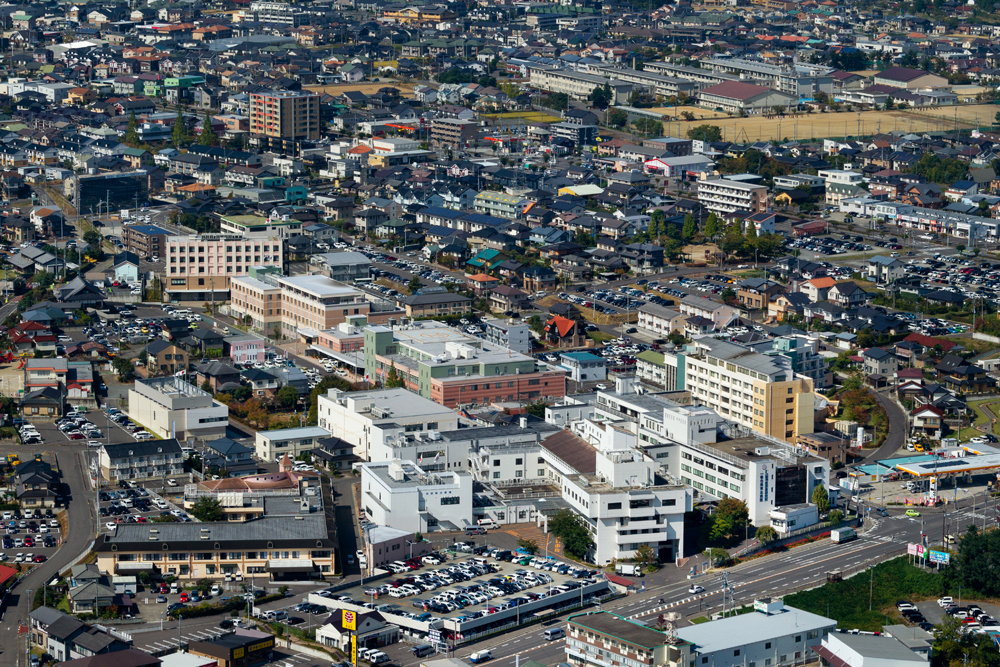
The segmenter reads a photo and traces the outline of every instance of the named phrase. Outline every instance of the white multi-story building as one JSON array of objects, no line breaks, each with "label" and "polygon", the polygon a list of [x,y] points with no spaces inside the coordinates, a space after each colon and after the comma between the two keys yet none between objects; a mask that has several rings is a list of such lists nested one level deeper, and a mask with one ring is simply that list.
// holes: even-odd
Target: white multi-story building
[{"label": "white multi-story building", "polygon": [[827,186],[835,184],[846,185],[860,185],[864,182],[864,177],[862,173],[848,170],[840,170],[833,169],[829,170],[819,170],[817,173],[818,177],[823,178]]},{"label": "white multi-story building", "polygon": [[[401,388],[348,393],[331,389],[328,394],[318,397],[318,426],[329,430],[332,435],[355,446],[355,454],[365,461],[376,461],[375,452],[380,455],[393,450],[401,435],[451,431],[458,428],[458,416],[453,410]],[[464,469],[467,456],[451,462],[454,467]]]},{"label": "white multi-story building", "polygon": [[184,439],[193,438],[209,440],[224,436],[229,417],[229,407],[215,400],[211,394],[175,376],[138,379],[128,393],[128,416],[134,421],[160,437]]},{"label": "white multi-story building", "polygon": [[679,311],[651,303],[645,303],[638,310],[638,319],[637,326],[640,328],[662,337],[666,337],[673,333],[683,333],[684,318]]},{"label": "white multi-story building", "polygon": [[361,464],[361,507],[365,517],[373,523],[398,529],[423,533],[440,531],[459,530],[473,524],[473,506],[472,502],[473,476],[465,472],[450,472],[428,473],[412,462],[397,460]]},{"label": "white multi-story building", "polygon": [[758,213],[765,212],[768,206],[767,187],[724,178],[712,178],[698,181],[698,199],[709,210],[717,213],[726,214],[738,211],[747,211],[751,213]]},{"label": "white multi-story building", "polygon": [[532,341],[529,326],[521,320],[492,319],[485,322],[485,337],[487,341],[522,354],[530,355],[532,350]]},{"label": "white multi-story building", "polygon": [[320,427],[310,426],[260,431],[256,432],[255,451],[257,458],[267,462],[280,460],[286,454],[293,459],[304,453],[320,448],[320,440],[331,436],[329,431]]}]

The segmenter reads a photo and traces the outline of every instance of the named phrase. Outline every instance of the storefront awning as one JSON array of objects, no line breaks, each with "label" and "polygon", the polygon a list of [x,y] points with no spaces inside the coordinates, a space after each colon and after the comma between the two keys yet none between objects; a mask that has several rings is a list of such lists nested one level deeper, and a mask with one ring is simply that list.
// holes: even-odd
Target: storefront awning
[{"label": "storefront awning", "polygon": [[272,559],[267,562],[267,571],[272,572],[311,572],[316,570],[316,566],[311,559]]}]

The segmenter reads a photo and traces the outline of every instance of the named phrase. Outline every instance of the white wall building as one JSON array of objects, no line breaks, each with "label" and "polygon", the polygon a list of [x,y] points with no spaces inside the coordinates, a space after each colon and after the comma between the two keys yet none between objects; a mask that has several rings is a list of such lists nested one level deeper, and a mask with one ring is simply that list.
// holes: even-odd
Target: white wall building
[{"label": "white wall building", "polygon": [[320,427],[299,427],[256,432],[255,448],[257,457],[265,462],[276,461],[287,454],[293,459],[303,453],[311,451],[320,447],[319,440],[330,437],[330,431]]},{"label": "white wall building", "polygon": [[318,398],[318,421],[320,427],[328,429],[332,435],[354,445],[356,454],[364,461],[377,461],[373,454],[373,444],[380,454],[392,447],[386,439],[398,439],[400,429],[406,434],[438,432],[458,429],[458,416],[454,411],[408,390],[398,388],[349,393],[333,390]]},{"label": "white wall building", "polygon": [[485,322],[485,337],[487,341],[526,355],[530,355],[532,350],[532,339],[528,325],[521,320],[492,319]]},{"label": "white wall building", "polygon": [[365,517],[376,524],[409,531],[428,532],[458,530],[473,524],[472,490],[474,478],[468,473],[451,472],[427,473],[410,461],[394,460],[361,464],[361,506]]},{"label": "white wall building", "polygon": [[128,392],[128,417],[162,438],[176,438],[180,440],[195,438],[208,440],[224,436],[229,417],[229,407],[213,399],[211,394],[175,376],[136,379],[135,386]]}]

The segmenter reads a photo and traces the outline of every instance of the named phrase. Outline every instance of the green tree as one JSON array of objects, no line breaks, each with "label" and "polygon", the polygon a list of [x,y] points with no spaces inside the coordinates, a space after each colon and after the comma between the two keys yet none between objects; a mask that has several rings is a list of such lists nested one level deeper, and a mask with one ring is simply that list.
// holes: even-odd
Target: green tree
[{"label": "green tree", "polygon": [[121,356],[118,356],[113,360],[112,365],[116,373],[118,381],[124,383],[131,383],[135,378],[133,362]]},{"label": "green tree", "polygon": [[605,121],[608,126],[614,128],[622,128],[627,124],[628,120],[627,113],[619,109],[613,109],[606,113]]},{"label": "green tree", "polygon": [[715,522],[713,532],[717,531],[720,536],[730,537],[740,531],[744,530],[748,523],[749,514],[746,502],[730,498],[723,498],[719,502],[714,515]]},{"label": "green tree", "polygon": [[526,413],[540,419],[545,419],[545,412],[547,405],[543,400],[539,399],[537,401],[527,404],[524,409]]},{"label": "green tree", "polygon": [[188,138],[184,119],[182,111],[178,109],[172,132],[172,143],[175,148],[179,149],[186,145]]},{"label": "green tree", "polygon": [[694,216],[688,213],[685,217],[682,232],[682,237],[685,242],[689,242],[695,235],[697,231],[697,225]]},{"label": "green tree", "polygon": [[407,288],[410,294],[414,294],[423,287],[423,284],[418,276],[414,275],[408,283]]},{"label": "green tree", "polygon": [[191,514],[200,521],[209,522],[220,521],[223,517],[222,505],[218,500],[210,496],[202,496],[190,510]]},{"label": "green tree", "polygon": [[527,323],[532,330],[539,334],[543,332],[544,328],[544,323],[539,315],[532,315],[527,319]]},{"label": "green tree", "polygon": [[131,147],[136,148],[142,143],[138,133],[138,121],[135,113],[133,110],[130,114],[123,143]]},{"label": "green tree", "polygon": [[719,226],[718,219],[715,213],[713,212],[709,214],[706,222],[704,232],[706,238],[713,239],[719,234]]},{"label": "green tree", "polygon": [[722,141],[722,131],[720,127],[708,124],[703,124],[688,130],[687,135],[689,139],[710,142]]},{"label": "green tree", "polygon": [[582,559],[594,545],[590,532],[583,522],[582,518],[573,511],[566,509],[561,509],[549,521],[549,530],[562,541],[565,552],[575,559]]},{"label": "green tree", "polygon": [[88,229],[83,235],[83,240],[90,245],[100,246],[102,239],[101,234],[94,229]]},{"label": "green tree", "polygon": [[636,563],[648,567],[655,566],[658,562],[658,558],[656,553],[649,544],[641,544],[635,551],[635,555],[633,559]]},{"label": "green tree", "polygon": [[199,138],[199,144],[214,147],[219,144],[219,138],[212,125],[211,120],[211,115],[206,115]]},{"label": "green tree", "polygon": [[299,399],[299,394],[297,390],[290,385],[284,385],[276,394],[276,399],[279,405],[286,409],[294,407]]},{"label": "green tree", "polygon": [[406,388],[406,381],[397,370],[393,361],[391,365],[386,377],[384,384],[385,388]]},{"label": "green tree", "polygon": [[663,126],[661,121],[651,118],[638,118],[633,123],[636,132],[645,136],[658,136],[662,134],[663,130]]},{"label": "green tree", "polygon": [[770,544],[778,539],[778,533],[772,526],[763,526],[756,530],[756,538],[763,544]]},{"label": "green tree", "polygon": [[731,306],[735,306],[738,302],[738,296],[735,290],[730,287],[726,287],[720,295],[724,303]]},{"label": "green tree", "polygon": [[745,243],[748,250],[751,251],[756,248],[758,239],[756,226],[752,221],[747,224],[745,235]]},{"label": "green tree", "polygon": [[548,107],[556,111],[561,111],[566,110],[569,106],[569,96],[565,93],[551,93],[545,98],[545,102]]},{"label": "green tree", "polygon": [[835,527],[841,524],[844,516],[842,510],[834,510],[829,513],[828,518],[829,523],[831,527]]},{"label": "green tree", "polygon": [[595,87],[591,92],[588,98],[596,108],[603,109],[607,108],[613,98],[613,94],[609,83],[602,86]]},{"label": "green tree", "polygon": [[814,489],[812,496],[812,501],[816,506],[819,513],[824,514],[828,512],[830,508],[830,502],[828,493],[824,484],[818,484]]}]

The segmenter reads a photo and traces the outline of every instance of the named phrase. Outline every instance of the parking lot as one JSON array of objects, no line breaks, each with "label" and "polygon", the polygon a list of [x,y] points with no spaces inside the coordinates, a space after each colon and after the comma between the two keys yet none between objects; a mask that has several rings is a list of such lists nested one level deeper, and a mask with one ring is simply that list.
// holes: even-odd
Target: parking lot
[{"label": "parking lot", "polygon": [[[179,522],[190,522],[196,520],[183,509],[179,495],[173,497],[169,492],[175,489],[179,491],[182,487],[173,480],[168,480],[165,484],[157,483],[154,488],[146,488],[133,483],[119,482],[119,488],[99,491],[99,512],[101,519],[102,531],[113,532],[118,524],[137,523],[147,523],[154,520]],[[167,493],[160,493],[166,487]]]},{"label": "parking lot", "polygon": [[306,602],[335,609],[375,610],[394,617],[393,622],[418,635],[427,631],[429,622],[445,620],[443,635],[459,639],[470,639],[472,635],[532,620],[560,609],[588,604],[596,597],[611,595],[607,582],[594,571],[548,558],[524,554],[489,546],[475,548],[475,553],[450,556],[441,561],[443,554],[434,554],[431,561],[419,562],[415,560],[395,562],[397,572],[385,580],[335,592],[323,591],[310,595]]},{"label": "parking lot", "polygon": [[23,563],[42,563],[52,556],[62,543],[64,530],[59,517],[65,512],[60,509],[42,509],[38,510],[9,511],[2,514],[4,533],[0,541],[3,550],[0,554],[0,562]]}]

